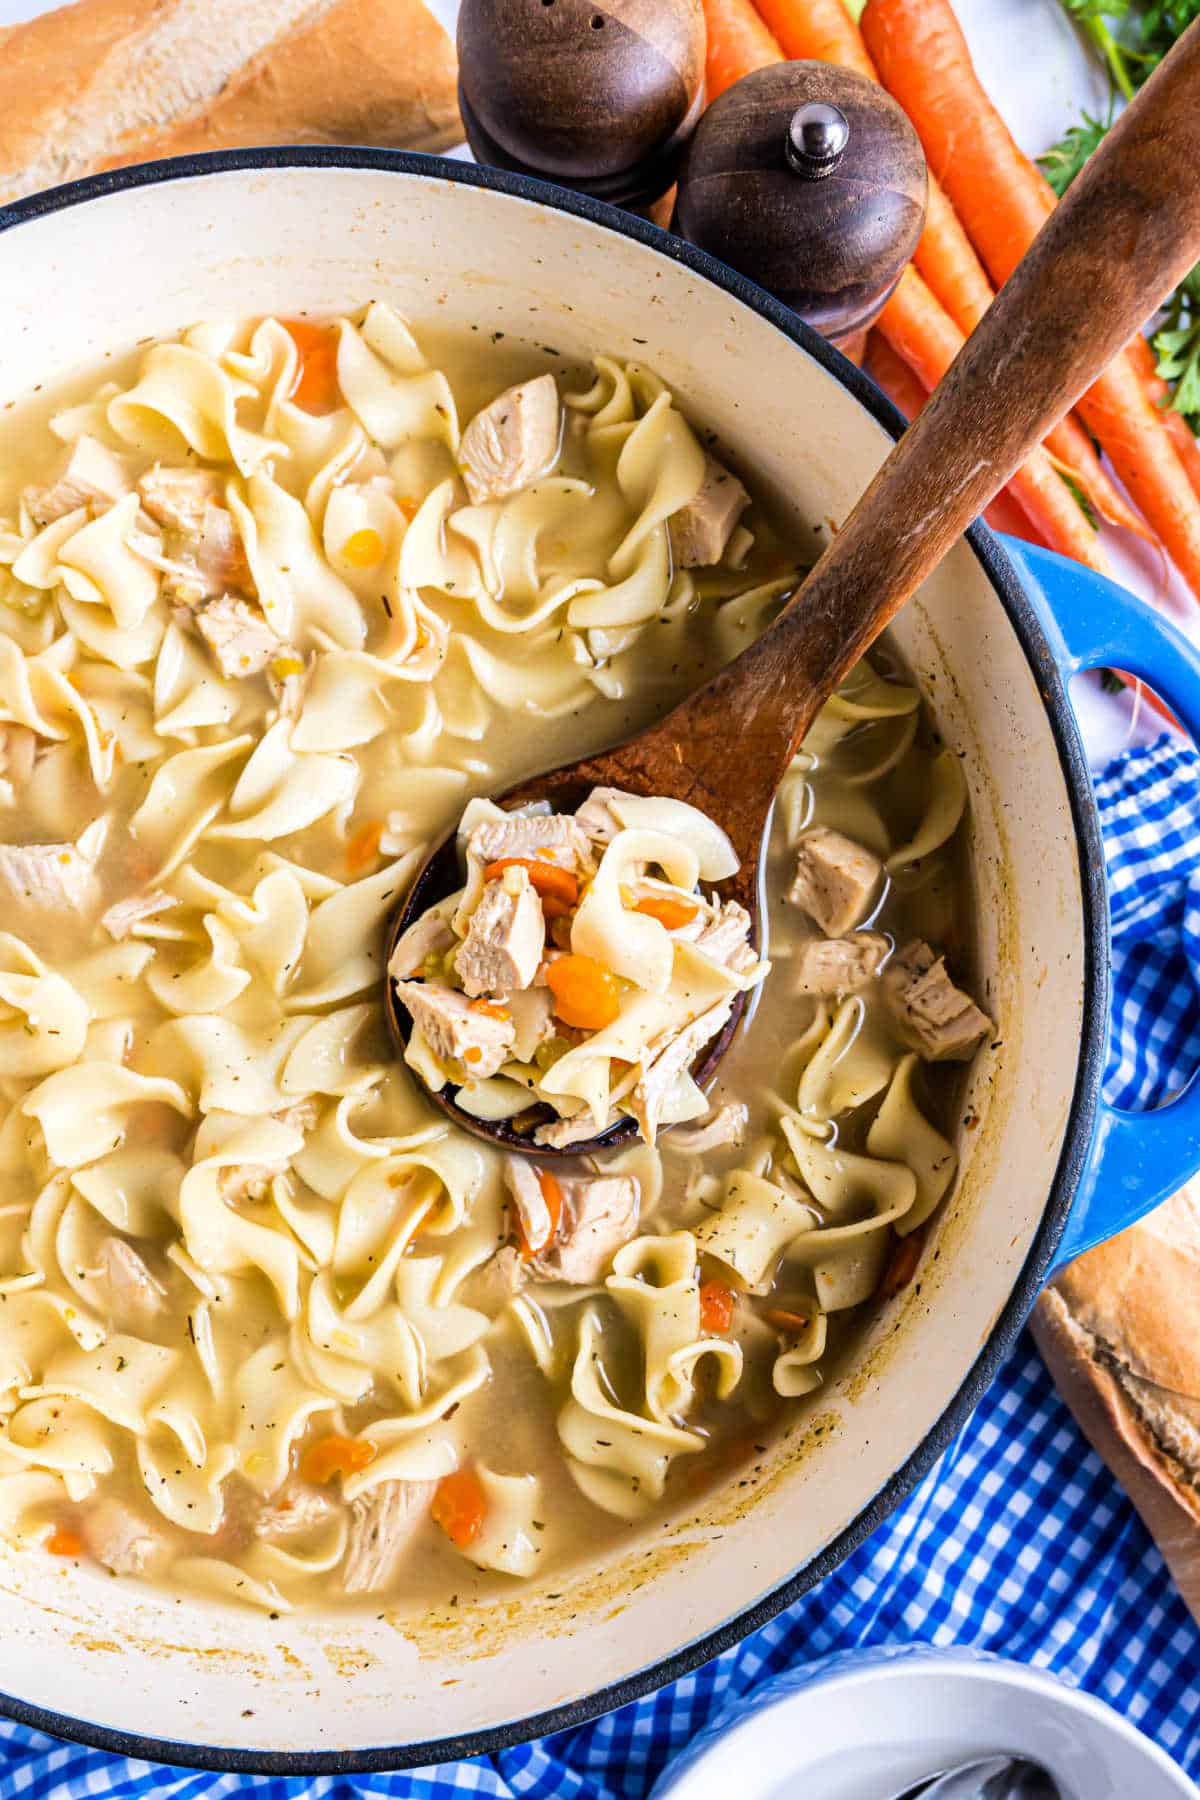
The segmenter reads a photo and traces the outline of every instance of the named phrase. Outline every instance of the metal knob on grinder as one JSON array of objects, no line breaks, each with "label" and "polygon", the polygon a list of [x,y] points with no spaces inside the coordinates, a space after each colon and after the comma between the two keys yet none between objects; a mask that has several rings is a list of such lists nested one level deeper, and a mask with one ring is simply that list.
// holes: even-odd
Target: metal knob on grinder
[{"label": "metal knob on grinder", "polygon": [[849,143],[849,121],[839,107],[820,101],[809,101],[798,107],[789,124],[784,152],[791,169],[809,179],[821,179],[838,168]]},{"label": "metal knob on grinder", "polygon": [[646,207],[668,190],[704,104],[705,25],[701,0],[462,0],[457,27],[460,109],[471,150],[480,162],[548,180],[622,206]]},{"label": "metal knob on grinder", "polygon": [[924,221],[927,187],[926,163],[917,135],[900,107],[875,83],[858,74],[814,61],[775,64],[747,75],[710,106],[693,135],[680,168],[673,230],[725,261],[782,300],[824,335],[835,339],[865,328],[879,312],[915,249]]}]

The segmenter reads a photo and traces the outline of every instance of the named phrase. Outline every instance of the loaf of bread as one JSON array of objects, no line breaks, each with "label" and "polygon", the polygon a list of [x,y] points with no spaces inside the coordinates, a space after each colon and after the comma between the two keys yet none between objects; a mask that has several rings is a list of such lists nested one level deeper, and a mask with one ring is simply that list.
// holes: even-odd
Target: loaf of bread
[{"label": "loaf of bread", "polygon": [[1076,1260],[1040,1298],[1032,1321],[1035,1339],[1059,1389],[1086,1436],[1116,1474],[1160,1548],[1191,1611],[1200,1620],[1200,1183],[1186,1188],[1136,1226]]},{"label": "loaf of bread", "polygon": [[419,0],[79,0],[74,4],[0,31],[0,202],[99,170],[137,161],[214,149],[285,143],[343,143],[436,150],[460,140],[454,50],[445,32]]}]

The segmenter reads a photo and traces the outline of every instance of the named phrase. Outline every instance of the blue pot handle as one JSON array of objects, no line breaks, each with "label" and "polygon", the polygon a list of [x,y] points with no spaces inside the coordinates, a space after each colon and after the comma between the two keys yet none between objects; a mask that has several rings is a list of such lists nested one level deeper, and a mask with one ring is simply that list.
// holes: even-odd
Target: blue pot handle
[{"label": "blue pot handle", "polygon": [[[1114,583],[1057,554],[1006,537],[1003,543],[1040,615],[1053,654],[1066,681],[1082,671],[1114,666],[1141,678],[1166,701],[1195,742],[1200,743],[1200,653],[1175,626]],[[1056,1258],[1056,1268],[1130,1225],[1168,1197],[1200,1169],[1200,1071],[1176,1098],[1153,1111],[1133,1112],[1118,1110],[1099,1098],[1094,1139]]]}]

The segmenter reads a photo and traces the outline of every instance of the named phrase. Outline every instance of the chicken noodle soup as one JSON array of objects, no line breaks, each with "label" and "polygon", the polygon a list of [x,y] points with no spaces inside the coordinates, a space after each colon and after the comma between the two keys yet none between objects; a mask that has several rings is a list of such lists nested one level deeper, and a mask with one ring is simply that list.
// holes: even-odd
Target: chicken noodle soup
[{"label": "chicken noodle soup", "polygon": [[458,827],[466,884],[413,922],[398,940],[387,970],[413,1023],[405,1059],[435,1093],[451,1084],[461,1109],[480,1119],[522,1119],[533,1102],[545,1104],[551,1122],[531,1124],[530,1145],[569,1148],[631,1117],[645,1142],[654,1145],[659,1128],[704,1115],[709,1103],[690,1073],[696,1058],[727,1026],[738,998],[759,985],[769,970],[750,945],[750,915],[740,904],[697,893],[697,880],[719,881],[737,872],[738,860],[727,835],[699,810],[683,802],[596,788],[574,816],[552,814],[546,805],[513,815],[486,800],[472,801]]},{"label": "chicken noodle soup", "polygon": [[[700,825],[596,794],[589,822],[538,820],[531,859],[479,797],[635,730],[750,641],[797,582],[797,552],[650,371],[602,358],[582,372],[520,345],[417,333],[379,302],[351,320],[203,325],[8,413],[0,437],[0,1162],[0,1535],[13,1545],[275,1612],[342,1599],[403,1607],[533,1575],[614,1542],[727,1472],[823,1378],[873,1300],[911,1276],[924,1225],[953,1183],[954,1073],[990,1027],[943,961],[969,962],[969,908],[961,857],[962,775],[897,667],[865,664],[819,718],[782,792],[768,866],[770,975],[707,1101],[654,1061],[677,1041],[677,964],[707,1008],[765,973],[733,918],[709,904],[713,843]],[[384,931],[429,843],[464,816],[475,891],[448,991],[514,1053],[475,1080],[475,1105],[509,1105],[531,1067],[563,1118],[628,1105],[651,1140],[600,1161],[509,1159],[447,1123],[391,1048],[381,1009]],[[622,966],[602,920],[585,949],[604,979],[660,1008],[625,1056],[588,1051],[597,984],[567,971],[587,902],[550,919],[559,831],[576,847],[575,885],[610,883],[651,958]],[[427,991],[449,949],[442,925],[403,980]]]}]

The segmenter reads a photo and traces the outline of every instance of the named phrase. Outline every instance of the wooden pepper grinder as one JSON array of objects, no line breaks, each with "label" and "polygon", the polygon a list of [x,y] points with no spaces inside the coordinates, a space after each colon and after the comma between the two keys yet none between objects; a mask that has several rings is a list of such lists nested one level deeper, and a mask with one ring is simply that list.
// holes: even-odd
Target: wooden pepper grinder
[{"label": "wooden pepper grinder", "polygon": [[468,141],[477,161],[559,183],[615,204],[645,209],[668,189],[704,106],[705,26],[701,0],[462,0],[458,21],[459,103]]},{"label": "wooden pepper grinder", "polygon": [[917,135],[900,107],[877,84],[859,74],[818,62],[789,62],[758,69],[727,90],[707,111],[694,134],[679,171],[673,230],[732,265],[790,306],[823,335],[839,341],[864,330],[881,309],[913,253],[923,227],[927,189],[926,163]]}]

